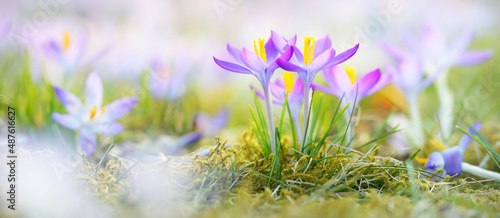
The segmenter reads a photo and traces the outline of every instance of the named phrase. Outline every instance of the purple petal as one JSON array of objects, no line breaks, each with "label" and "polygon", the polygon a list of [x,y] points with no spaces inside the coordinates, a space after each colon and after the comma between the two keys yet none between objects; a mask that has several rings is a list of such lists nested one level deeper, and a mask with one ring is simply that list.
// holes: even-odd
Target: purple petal
[{"label": "purple petal", "polygon": [[437,170],[438,169],[444,168],[445,162],[443,156],[440,152],[432,152],[429,156],[427,161],[425,165],[426,169],[430,172],[433,172]]},{"label": "purple petal", "polygon": [[315,90],[316,90],[329,94],[333,95],[339,98],[340,98],[341,95],[342,97],[342,93],[339,93],[338,90],[332,88],[328,88],[315,83],[314,83],[310,86]]},{"label": "purple petal", "polygon": [[59,87],[55,86],[53,86],[54,91],[56,96],[61,103],[70,114],[76,114],[80,112],[83,108],[83,105],[81,101],[73,94]]},{"label": "purple petal", "polygon": [[240,56],[241,50],[237,49],[238,48],[232,47],[228,42],[227,46],[227,50],[230,55],[234,58],[234,60],[240,63],[242,63]]},{"label": "purple petal", "polygon": [[105,123],[102,123],[98,125],[95,129],[95,132],[99,134],[110,136],[114,136],[124,131],[124,128],[122,124],[115,122],[109,122]]},{"label": "purple petal", "polygon": [[259,98],[264,100],[265,98],[264,94],[256,89],[254,88],[256,87],[250,86],[251,90],[255,91],[255,93],[257,96]]},{"label": "purple petal", "polygon": [[105,111],[102,118],[105,122],[109,122],[114,121],[124,116],[130,112],[134,107],[138,101],[138,98],[134,97],[125,97],[127,98],[123,98],[116,100],[109,104],[104,107]]},{"label": "purple petal", "polygon": [[241,59],[246,66],[255,72],[260,72],[264,73],[267,66],[267,65],[262,58],[257,55],[249,50],[245,48],[243,48],[240,54]]},{"label": "purple petal", "polygon": [[[353,85],[353,89],[357,88],[358,94],[358,99],[360,99],[366,97],[369,93],[375,86],[379,80],[381,76],[380,68],[370,72],[364,75]],[[353,97],[355,94],[356,90],[353,90]]]},{"label": "purple petal", "polygon": [[287,44],[293,46],[295,46],[297,39],[297,35],[295,35],[292,37],[288,40],[287,39]]},{"label": "purple petal", "polygon": [[157,72],[151,72],[150,75],[148,83],[148,87],[151,93],[155,99],[162,99],[166,97],[169,87],[169,80],[168,76],[163,73],[159,73],[159,71],[155,71]]},{"label": "purple petal", "polygon": [[93,108],[91,107],[97,106],[98,108],[101,107],[103,98],[103,85],[101,79],[97,73],[96,71],[92,71],[87,78],[86,83],[86,94],[85,105],[89,108]]},{"label": "purple petal", "polygon": [[329,49],[329,50],[322,53],[317,57],[313,59],[312,63],[308,65],[307,64],[306,70],[307,68],[309,72],[317,72],[324,69],[324,67],[332,61],[335,55],[335,50],[333,49]]},{"label": "purple petal", "polygon": [[299,78],[297,78],[292,89],[292,91],[289,96],[290,99],[300,99],[300,101],[302,101],[304,96],[304,90],[302,80]]},{"label": "purple petal", "polygon": [[249,69],[240,65],[233,63],[220,60],[214,57],[213,58],[216,63],[217,64],[224,69],[232,72],[246,74],[253,74],[253,72]]},{"label": "purple petal", "polygon": [[62,51],[61,47],[55,42],[53,41],[49,41],[42,44],[41,47],[42,52],[50,58],[51,58],[57,61],[62,61]]},{"label": "purple petal", "polygon": [[168,145],[169,146],[165,148],[169,155],[170,154],[174,154],[178,153],[183,149],[185,149],[187,145],[194,143],[198,141],[202,138],[202,134],[199,132],[194,131],[196,132],[191,132],[184,135],[180,137],[174,142]]},{"label": "purple petal", "polygon": [[96,148],[97,144],[97,138],[95,134],[87,129],[82,129],[80,132],[79,140],[82,151],[84,152],[89,156],[93,154]]},{"label": "purple petal", "polygon": [[284,53],[286,50],[288,46],[288,42],[280,35],[274,31],[272,29],[271,34],[271,39],[273,43],[275,46],[276,50],[280,53]]},{"label": "purple petal", "polygon": [[390,83],[392,79],[392,75],[390,74],[382,74],[379,80],[370,90],[367,94],[367,95],[371,95],[377,92],[382,89]]},{"label": "purple petal", "polygon": [[201,112],[196,115],[194,119],[194,122],[195,128],[199,132],[206,136],[212,136],[219,132],[226,126],[229,119],[229,113],[228,109],[224,107],[224,108],[219,111],[213,118],[209,117],[206,113]]},{"label": "purple petal", "polygon": [[340,54],[335,56],[333,59],[326,67],[327,68],[337,65],[344,62],[353,56],[357,51],[359,47],[359,43],[352,48],[345,51]]},{"label": "purple petal", "polygon": [[268,63],[270,62],[274,62],[278,56],[279,55],[279,51],[276,48],[273,41],[272,40],[272,35],[268,40],[265,45],[266,58]]},{"label": "purple petal", "polygon": [[292,45],[281,57],[277,59],[276,63],[283,69],[287,71],[296,72],[304,72],[307,71],[303,68],[294,64],[290,63],[289,61],[292,56],[294,52],[294,48]]},{"label": "purple petal", "polygon": [[462,158],[463,160],[462,154],[459,147],[456,146],[443,151],[442,150],[442,154],[445,164],[445,170],[448,175],[454,175],[458,174],[458,176],[461,172],[462,166],[461,168],[462,162]]},{"label": "purple petal", "polygon": [[474,32],[470,30],[468,30],[457,39],[455,41],[449,51],[451,58],[451,60],[455,60],[459,56],[466,51],[472,41],[474,37]]},{"label": "purple petal", "polygon": [[53,120],[59,124],[67,128],[74,130],[78,129],[81,124],[80,120],[76,116],[68,114],[64,114],[54,113],[52,115]]},{"label": "purple petal", "polygon": [[213,133],[219,132],[226,126],[229,120],[229,112],[228,108],[224,107],[219,111],[211,121],[211,131],[215,132]]},{"label": "purple petal", "polygon": [[315,42],[315,48],[313,56],[314,58],[317,57],[323,53],[328,50],[332,47],[332,44],[330,39],[328,35],[326,35],[326,36],[320,39]]},{"label": "purple petal", "polygon": [[469,51],[465,52],[459,57],[458,58],[454,64],[461,66],[467,66],[476,65],[481,63],[489,59],[493,56],[493,51],[489,50],[485,50],[487,51]]},{"label": "purple petal", "polygon": [[332,87],[338,87],[339,93],[341,95],[345,93],[347,95],[350,91],[353,86],[350,78],[347,73],[343,68],[338,66],[335,66],[331,68],[331,72],[333,73],[333,81],[335,85]]},{"label": "purple petal", "polygon": [[427,25],[422,29],[420,37],[421,43],[419,47],[417,48],[421,56],[426,55],[430,55],[434,57],[436,57],[433,55],[442,55],[445,51],[446,53],[446,39],[443,33],[436,27],[432,25]]},{"label": "purple petal", "polygon": [[285,100],[286,90],[284,86],[284,84],[282,80],[278,80],[273,83],[270,84],[270,86],[271,94],[272,94],[274,98],[273,101],[276,101],[278,105],[283,105]]},{"label": "purple petal", "polygon": [[408,52],[398,47],[393,46],[386,43],[383,43],[382,46],[382,50],[398,62],[403,60],[404,59],[408,56],[409,56]]},{"label": "purple petal", "polygon": [[[459,147],[462,154],[464,154],[466,150],[472,141],[472,138],[466,134],[464,134],[461,138],[457,146]],[[475,136],[476,135],[475,131],[479,131],[481,129],[482,125],[482,123],[474,123],[472,127],[473,128],[469,128],[468,131],[471,135]]]}]

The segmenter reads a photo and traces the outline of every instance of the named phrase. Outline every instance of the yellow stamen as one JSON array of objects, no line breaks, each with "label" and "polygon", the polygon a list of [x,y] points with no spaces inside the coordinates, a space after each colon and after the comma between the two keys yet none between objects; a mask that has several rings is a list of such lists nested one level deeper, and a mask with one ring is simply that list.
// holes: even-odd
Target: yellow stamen
[{"label": "yellow stamen", "polygon": [[419,163],[424,164],[426,164],[428,159],[429,158],[422,158],[417,156],[412,160],[414,160]]},{"label": "yellow stamen", "polygon": [[90,119],[93,119],[97,113],[97,106],[92,107],[94,108],[89,108],[90,114]]},{"label": "yellow stamen", "polygon": [[285,87],[288,93],[291,93],[292,89],[294,85],[294,81],[293,74],[290,72],[285,71],[283,75],[283,79],[284,81]]},{"label": "yellow stamen", "polygon": [[63,50],[67,50],[69,47],[71,40],[69,33],[69,32],[66,31],[63,36],[62,48]]},{"label": "yellow stamen", "polygon": [[104,106],[101,110],[103,114],[107,111],[106,110]]},{"label": "yellow stamen", "polygon": [[446,147],[439,142],[434,140],[430,140],[430,144],[437,148],[441,150],[445,150],[448,148]]},{"label": "yellow stamen", "polygon": [[344,67],[344,68],[350,79],[352,84],[354,84],[357,78],[356,79],[355,69],[353,67],[345,66]]},{"label": "yellow stamen", "polygon": [[266,54],[265,49],[265,40],[260,38],[259,37],[258,42],[259,46],[257,48],[257,40],[254,40],[254,49],[256,54],[264,60],[264,62],[267,62]]},{"label": "yellow stamen", "polygon": [[305,65],[309,65],[312,61],[315,47],[315,39],[312,37],[304,37],[305,40],[304,45],[304,63]]}]

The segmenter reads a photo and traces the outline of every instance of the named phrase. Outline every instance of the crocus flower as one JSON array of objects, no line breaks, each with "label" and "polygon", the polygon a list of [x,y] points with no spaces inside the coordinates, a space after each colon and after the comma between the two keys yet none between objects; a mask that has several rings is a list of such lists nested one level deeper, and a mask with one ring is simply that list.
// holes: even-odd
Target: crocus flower
[{"label": "crocus flower", "polygon": [[177,61],[175,67],[173,71],[169,73],[163,65],[163,63],[157,60],[153,60],[151,64],[151,70],[148,87],[153,97],[157,99],[166,99],[172,101],[177,100],[185,94],[186,90],[186,72],[185,65]]},{"label": "crocus flower", "polygon": [[451,134],[453,127],[454,99],[453,94],[449,88],[447,82],[448,68],[455,66],[469,66],[481,63],[489,59],[494,53],[490,50],[467,50],[473,39],[474,33],[471,31],[467,31],[461,35],[452,43],[448,43],[444,33],[438,28],[432,25],[425,25],[422,30],[420,36],[416,38],[408,34],[405,35],[404,39],[407,49],[399,48],[385,44],[383,47],[386,52],[394,58],[398,62],[409,57],[415,57],[421,60],[425,72],[430,76],[438,74],[440,75],[436,81],[438,96],[440,100],[440,105],[439,118],[444,138],[448,138]]},{"label": "crocus flower", "polygon": [[348,117],[352,111],[352,107],[358,106],[354,104],[355,99],[357,104],[365,97],[371,95],[385,87],[391,81],[391,74],[382,74],[380,69],[376,69],[364,75],[357,81],[354,69],[349,67],[343,67],[335,66],[322,71],[328,88],[317,84],[313,84],[312,88],[333,95],[340,99],[344,96],[343,103],[344,107],[349,102],[351,102],[350,109],[347,110]]},{"label": "crocus flower", "polygon": [[422,62],[416,58],[409,58],[398,61],[395,65],[386,63],[386,68],[387,74],[391,75],[392,79],[392,83],[401,90],[404,94],[406,98],[418,96],[420,93],[422,91],[434,82],[440,74],[436,73],[432,75],[428,75],[426,76],[423,70]]},{"label": "crocus flower", "polygon": [[[273,103],[283,106],[285,102],[285,97],[288,92],[287,101],[289,109],[290,107],[290,112],[295,131],[297,136],[301,137],[300,121],[299,119],[300,113],[300,109],[304,98],[303,91],[304,91],[302,82],[299,77],[294,83],[293,74],[289,72],[285,72],[282,79],[275,80],[275,81],[270,83],[271,92],[273,96]],[[264,99],[264,94],[256,90],[256,93],[259,98]]]},{"label": "crocus flower", "polygon": [[[430,154],[427,160],[425,166],[428,172],[434,172],[438,169],[444,169],[443,175],[456,175],[461,173],[462,169],[463,156],[466,150],[472,141],[472,139],[468,135],[464,135],[460,140],[457,146],[452,147],[447,149],[440,152],[437,151]],[[475,131],[474,130],[479,131],[482,126],[482,123],[476,123],[473,125],[473,129],[471,127],[468,131],[470,134],[475,135]]]},{"label": "crocus flower", "polygon": [[61,38],[57,39],[52,39],[48,40],[41,45],[41,49],[44,54],[51,59],[59,63],[64,69],[66,74],[73,72],[77,67],[91,63],[95,61],[104,55],[109,49],[109,47],[105,47],[101,49],[97,52],[93,54],[88,54],[87,50],[88,46],[88,36],[87,32],[83,32],[75,37],[72,37],[69,32],[64,32]]},{"label": "crocus flower", "polygon": [[[227,44],[228,53],[232,56],[233,61],[231,62],[220,60],[214,57],[214,61],[222,68],[232,72],[246,74],[255,75],[260,82],[264,91],[268,116],[269,135],[271,139],[275,139],[274,128],[274,123],[271,100],[269,83],[274,72],[279,67],[276,62],[280,51],[282,51],[295,44],[296,37],[292,37],[289,41],[278,35],[272,30],[272,34],[267,43],[262,39],[254,41],[254,47],[255,53],[252,52],[244,47],[241,51]],[[275,140],[271,140],[271,150],[276,154],[276,144]]]},{"label": "crocus flower", "polygon": [[279,66],[286,71],[297,72],[302,81],[304,89],[304,115],[305,119],[303,131],[305,135],[308,122],[310,106],[310,89],[314,78],[319,71],[335,66],[351,58],[358,50],[359,44],[356,45],[352,48],[338,55],[332,47],[331,49],[331,41],[328,35],[316,41],[313,37],[305,37],[303,54],[295,45],[289,47],[276,61]]},{"label": "crocus flower", "polygon": [[96,134],[113,136],[122,132],[124,128],[121,124],[116,121],[130,112],[138,101],[136,97],[127,97],[119,99],[107,105],[102,106],[103,96],[103,87],[102,82],[98,74],[94,70],[88,77],[86,81],[86,95],[84,104],[73,94],[57,86],[53,86],[57,98],[64,106],[68,114],[53,113],[52,117],[56,123],[73,130],[79,130],[79,138],[81,149],[89,156],[95,151],[97,142]]},{"label": "crocus flower", "polygon": [[177,153],[188,145],[193,143],[199,140],[204,137],[210,137],[214,136],[219,132],[226,126],[229,119],[229,112],[227,108],[222,108],[215,116],[210,116],[204,112],[200,112],[195,115],[193,123],[194,123],[194,131],[186,134],[180,137],[174,142],[167,147],[165,151],[168,153]]}]

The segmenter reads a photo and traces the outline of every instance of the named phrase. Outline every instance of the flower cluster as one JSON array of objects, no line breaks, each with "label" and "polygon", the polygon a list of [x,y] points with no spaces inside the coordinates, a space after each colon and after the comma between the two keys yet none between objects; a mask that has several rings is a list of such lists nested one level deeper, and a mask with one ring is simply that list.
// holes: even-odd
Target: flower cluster
[{"label": "flower cluster", "polygon": [[[339,54],[332,48],[332,44],[328,35],[317,40],[311,37],[304,37],[304,48],[302,52],[296,45],[296,35],[288,40],[272,30],[271,35],[267,42],[261,39],[254,41],[254,53],[245,48],[239,50],[227,44],[227,49],[233,60],[229,61],[223,61],[214,57],[214,61],[223,68],[229,71],[245,74],[251,74],[257,77],[264,91],[255,93],[266,101],[268,116],[268,122],[270,138],[274,137],[274,128],[271,102],[282,105],[285,100],[285,96],[289,96],[287,100],[295,130],[300,134],[299,119],[300,107],[303,107],[304,120],[302,130],[305,135],[308,122],[308,116],[311,105],[311,89],[314,88],[339,97],[345,94],[347,102],[353,101],[357,91],[363,97],[378,91],[390,81],[390,76],[381,75],[380,70],[376,70],[366,75],[356,82],[343,70],[337,66],[351,58],[357,52],[359,44]],[[324,71],[329,88],[312,83],[319,71]],[[279,68],[288,71],[284,73],[283,80],[271,81],[274,71]],[[272,152],[276,151],[274,139],[270,141]],[[289,72],[295,72],[299,75],[295,82],[293,76]]]},{"label": "flower cluster", "polygon": [[403,38],[405,49],[385,43],[381,48],[394,60],[394,64],[387,64],[386,68],[387,72],[393,76],[394,84],[403,91],[409,106],[412,123],[412,127],[408,133],[415,146],[422,147],[424,140],[423,127],[418,106],[418,100],[420,92],[435,81],[440,104],[440,110],[438,115],[444,139],[448,139],[452,132],[454,120],[453,101],[454,97],[448,86],[447,76],[449,68],[453,66],[469,66],[481,63],[489,59],[493,54],[491,50],[471,51],[467,50],[473,39],[473,31],[467,31],[456,39],[453,43],[449,43],[441,29],[431,25],[427,25],[422,28],[421,33],[419,37],[414,37],[409,34],[405,34]]}]

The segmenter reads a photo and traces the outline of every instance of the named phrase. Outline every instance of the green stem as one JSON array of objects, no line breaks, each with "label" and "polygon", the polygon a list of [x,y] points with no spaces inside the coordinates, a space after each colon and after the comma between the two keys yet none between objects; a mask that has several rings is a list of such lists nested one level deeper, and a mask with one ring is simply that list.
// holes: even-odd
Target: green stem
[{"label": "green stem", "polygon": [[276,143],[275,139],[274,120],[272,107],[270,91],[270,86],[268,85],[263,86],[263,87],[266,103],[267,110],[268,116],[268,124],[270,137],[271,145],[271,149],[274,155],[275,153],[276,155]]},{"label": "green stem", "polygon": [[304,101],[303,116],[304,121],[302,130],[303,132],[302,138],[299,138],[300,142],[303,142],[300,147],[300,151],[302,151],[303,147],[308,143],[303,139],[306,139],[307,135],[306,135],[308,131],[307,131],[309,119],[309,112],[311,103],[310,96],[310,84],[306,83],[304,83]]},{"label": "green stem", "polygon": [[419,109],[418,94],[414,95],[412,95],[407,98],[410,112],[410,116],[412,124],[410,128],[407,130],[407,134],[417,148],[421,148],[423,145],[423,133],[422,129],[423,127]]},{"label": "green stem", "polygon": [[436,82],[436,86],[439,100],[440,101],[439,118],[442,133],[444,139],[449,139],[450,136],[453,129],[453,123],[454,119],[453,114],[453,107],[454,97],[451,91],[448,86],[447,75],[447,70],[441,74],[438,78]]}]

